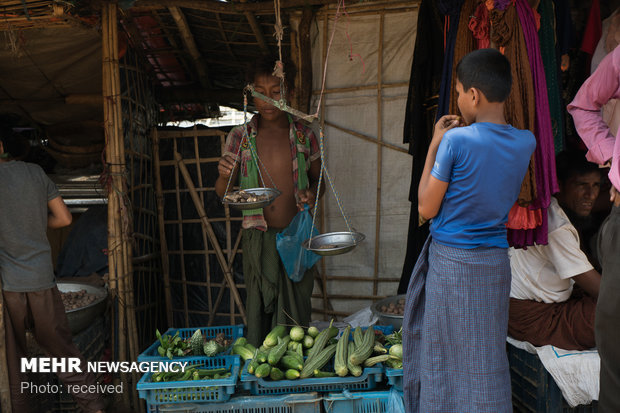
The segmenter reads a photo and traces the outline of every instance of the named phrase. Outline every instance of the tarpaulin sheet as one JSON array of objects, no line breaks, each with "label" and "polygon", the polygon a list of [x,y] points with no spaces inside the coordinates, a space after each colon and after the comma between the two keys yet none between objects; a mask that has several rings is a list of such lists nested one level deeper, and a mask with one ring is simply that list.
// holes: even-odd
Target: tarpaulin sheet
[{"label": "tarpaulin sheet", "polygon": [[[375,269],[375,254],[377,210],[377,196],[380,196],[380,224],[377,261],[379,278],[400,278],[405,254],[410,206],[408,196],[411,174],[411,155],[382,146],[381,183],[378,182],[378,145],[332,127],[326,126],[325,130],[326,158],[328,170],[333,179],[351,226],[366,235],[366,240],[349,253],[324,258],[327,275],[373,277]],[[327,64],[326,89],[352,88],[357,90],[326,93],[323,98],[325,121],[375,139],[378,135],[379,116],[378,104],[380,20],[379,13],[373,15],[339,17]],[[417,10],[385,14],[382,51],[381,132],[383,141],[406,150],[402,143],[402,137],[409,78],[416,33]],[[323,33],[323,22],[314,26],[312,58],[313,64],[313,91],[321,90],[322,75],[323,35],[330,37],[334,26],[334,18],[330,17],[327,32]],[[346,231],[346,226],[331,189],[327,188],[325,194],[325,232]],[[327,291],[331,294],[356,295],[373,295],[373,283],[364,281],[328,281]],[[370,304],[367,300],[331,300],[335,311],[354,312]],[[398,282],[379,282],[377,295],[396,295]],[[312,112],[316,110],[319,95],[314,95]],[[313,307],[322,307],[322,300],[316,300]],[[402,84],[396,87],[384,87],[390,84]],[[350,60],[351,46],[354,54]],[[369,86],[373,88],[358,90]]]}]

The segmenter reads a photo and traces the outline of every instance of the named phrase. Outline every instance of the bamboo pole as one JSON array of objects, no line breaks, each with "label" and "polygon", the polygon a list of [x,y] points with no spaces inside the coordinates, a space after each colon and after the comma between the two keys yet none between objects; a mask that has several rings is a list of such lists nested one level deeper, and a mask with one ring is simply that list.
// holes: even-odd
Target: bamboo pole
[{"label": "bamboo pole", "polygon": [[[267,12],[273,15],[273,3],[266,1],[255,3],[225,3],[215,0],[175,0],[175,6],[185,8],[214,12],[233,14],[239,14],[246,11],[257,12]],[[281,8],[306,7],[316,5],[322,5],[332,3],[337,3],[337,0],[281,0]],[[135,8],[163,8],[170,4],[170,0],[136,0],[133,6]]]},{"label": "bamboo pole", "polygon": [[373,273],[374,277],[373,288],[373,295],[377,295],[379,279],[378,277],[379,271],[379,256],[381,221],[382,169],[383,153],[381,144],[383,140],[382,106],[382,87],[383,51],[384,21],[385,17],[383,13],[380,14],[379,26],[378,53],[377,84],[377,175],[376,203],[375,220],[375,240],[374,263]]},{"label": "bamboo pole", "polygon": [[206,212],[203,206],[200,202],[200,199],[183,160],[182,156],[177,152],[175,152],[175,157],[178,161],[179,170],[181,171],[187,187],[189,188],[192,199],[201,219],[204,228],[207,233],[216,252],[216,256],[223,271],[230,288],[232,294],[238,307],[244,322],[247,324],[247,320],[244,305],[235,284],[230,268],[227,263],[216,236],[210,223],[207,218]]},{"label": "bamboo pole", "polygon": [[[268,46],[262,31],[257,21],[255,16],[252,11],[246,10],[244,14],[257,40],[257,42],[261,50],[264,54],[268,54],[269,50]],[[247,3],[247,0],[240,0],[241,4]]]},{"label": "bamboo pole", "polygon": [[153,141],[153,145],[154,171],[156,183],[156,198],[158,214],[158,219],[160,238],[160,246],[162,265],[162,270],[164,278],[164,290],[166,310],[166,318],[168,326],[172,326],[172,301],[170,285],[170,274],[168,248],[166,238],[164,214],[164,197],[162,192],[161,169],[160,163],[159,142],[158,132],[155,128],[152,133]]},{"label": "bamboo pole", "polygon": [[[103,4],[102,9],[102,38],[104,118],[104,125],[106,140],[106,160],[109,171],[108,216],[108,241],[110,276],[111,286],[118,305],[117,311],[118,325],[118,359],[122,361],[136,359],[138,350],[134,308],[132,265],[131,261],[132,253],[129,237],[131,229],[131,214],[125,199],[127,189],[124,176],[126,172],[124,145],[124,139],[122,131],[121,93],[119,65],[117,13],[117,4]],[[130,405],[130,397],[134,406],[138,405],[137,393],[134,391],[122,393],[125,404]],[[127,384],[128,374],[121,372],[121,380]],[[132,383],[136,384],[138,376],[136,372],[132,372]]]},{"label": "bamboo pole", "polygon": [[4,307],[2,289],[2,284],[0,279],[0,401],[1,413],[12,413],[10,388],[9,383],[7,358],[6,355],[5,336]]},{"label": "bamboo pole", "polygon": [[[111,189],[108,194],[108,251],[110,284],[113,296],[117,304],[118,332],[118,353],[115,357],[121,360],[126,360],[126,324],[124,298],[124,291],[122,285],[122,276],[124,272],[124,263],[122,247],[122,231],[120,223],[120,201],[118,192],[122,190],[122,186],[118,186],[120,182],[118,178],[123,171],[121,167],[125,160],[120,158],[118,144],[120,139],[118,129],[120,115],[116,104],[121,95],[115,89],[114,71],[118,69],[118,55],[114,54],[117,30],[116,23],[116,14],[117,10],[115,4],[104,4],[102,8],[102,41],[103,67],[104,123],[106,142],[106,161],[109,168]],[[123,392],[123,401],[129,406],[129,392]],[[121,382],[127,382],[127,373],[121,373]]]},{"label": "bamboo pole", "polygon": [[[180,253],[181,275],[181,280],[183,284],[182,294],[183,296],[183,306],[184,310],[183,313],[186,327],[189,327],[189,316],[188,301],[186,283],[187,283],[184,252],[183,220],[180,193],[180,187],[179,166],[177,162],[174,166],[176,197],[178,224],[178,233]],[[177,144],[177,139],[173,139],[173,148],[175,154],[178,151]]]},{"label": "bamboo pole", "polygon": [[[377,89],[378,85],[369,84],[371,85],[362,85],[354,87],[338,88],[326,88],[323,92],[323,94],[340,93],[352,92],[356,92],[364,90],[369,90],[374,91]],[[382,88],[386,89],[388,88],[407,87],[409,82],[398,82],[396,83],[391,83],[382,85]],[[311,93],[314,95],[319,95],[321,92],[321,90],[316,90]]]},{"label": "bamboo pole", "polygon": [[205,88],[209,86],[209,77],[207,68],[195,41],[188,24],[185,16],[179,7],[173,6],[175,7],[167,7],[174,20],[180,33],[184,45],[192,58],[195,68],[198,73],[200,84]]},{"label": "bamboo pole", "polygon": [[335,124],[325,120],[325,124],[336,129],[366,141],[374,143],[381,147],[385,147],[403,153],[408,154],[408,150],[389,143],[383,141],[379,141],[378,139],[371,137],[362,134],[341,126]]},{"label": "bamboo pole", "polygon": [[[327,290],[326,267],[325,260],[321,260],[321,287],[323,304],[323,308],[326,309],[331,305],[327,297]],[[328,33],[328,19],[326,14],[323,19],[323,38],[322,61],[321,67],[326,70],[327,53],[328,41],[327,43]],[[321,232],[325,232],[325,210],[327,203],[324,196],[321,203],[322,208],[320,210],[320,226]],[[325,124],[325,105],[323,102],[323,106],[316,109],[321,111],[321,116],[320,118],[323,123],[323,129]],[[324,314],[323,318],[326,322],[327,319]]]},{"label": "bamboo pole", "polygon": [[[202,237],[204,249],[204,254],[207,289],[207,299],[210,311],[215,311],[211,306],[212,302],[211,279],[210,258],[208,253],[209,247],[207,235],[205,231],[202,231]],[[201,166],[198,139],[196,133],[197,129],[195,125],[193,128],[194,136],[193,140],[194,146],[194,160],[197,170],[198,184],[201,189],[203,189],[202,171]],[[205,191],[199,193],[201,205],[205,205],[205,199],[204,195]],[[210,318],[208,325],[210,326],[212,322]]]}]

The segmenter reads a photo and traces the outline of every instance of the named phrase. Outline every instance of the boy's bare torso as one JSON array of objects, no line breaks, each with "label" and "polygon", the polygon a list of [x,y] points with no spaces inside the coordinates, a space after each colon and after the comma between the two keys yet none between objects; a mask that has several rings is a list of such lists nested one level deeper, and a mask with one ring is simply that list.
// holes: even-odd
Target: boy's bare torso
[{"label": "boy's bare torso", "polygon": [[[298,211],[294,194],[293,171],[289,135],[288,122],[285,128],[284,125],[260,127],[256,140],[258,155],[281,194],[273,203],[264,208],[264,216],[269,228],[286,228]],[[271,181],[261,165],[261,171],[266,186],[271,186]]]}]

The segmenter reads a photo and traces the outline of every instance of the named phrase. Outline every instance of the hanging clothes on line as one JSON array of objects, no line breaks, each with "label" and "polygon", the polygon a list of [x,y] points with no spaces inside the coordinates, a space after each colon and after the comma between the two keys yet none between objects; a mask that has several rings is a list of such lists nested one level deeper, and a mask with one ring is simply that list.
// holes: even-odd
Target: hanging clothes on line
[{"label": "hanging clothes on line", "polygon": [[403,142],[409,144],[409,152],[412,156],[412,172],[409,195],[411,205],[406,253],[401,277],[398,289],[399,294],[406,293],[411,273],[429,232],[429,223],[419,226],[418,203],[417,188],[425,165],[421,160],[425,159],[432,136],[438,104],[439,93],[444,56],[444,41],[443,32],[444,18],[439,11],[437,4],[434,0],[423,0],[419,7],[416,40],[410,78],[403,135]]}]

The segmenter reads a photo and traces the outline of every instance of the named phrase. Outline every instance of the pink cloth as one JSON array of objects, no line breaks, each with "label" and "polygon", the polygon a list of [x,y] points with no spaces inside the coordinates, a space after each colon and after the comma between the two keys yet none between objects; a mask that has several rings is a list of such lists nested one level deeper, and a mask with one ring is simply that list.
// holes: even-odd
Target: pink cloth
[{"label": "pink cloth", "polygon": [[572,102],[568,105],[567,109],[572,116],[577,130],[581,138],[589,150],[586,157],[589,161],[600,164],[604,164],[611,159],[611,166],[609,174],[609,179],[616,189],[620,191],[620,139],[612,134],[609,127],[602,118],[601,107],[611,99],[620,98],[620,47],[617,47],[603,59],[594,73],[585,81]]}]

